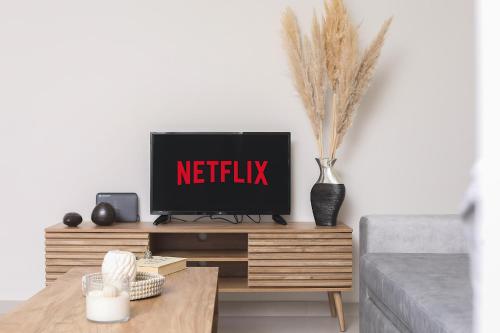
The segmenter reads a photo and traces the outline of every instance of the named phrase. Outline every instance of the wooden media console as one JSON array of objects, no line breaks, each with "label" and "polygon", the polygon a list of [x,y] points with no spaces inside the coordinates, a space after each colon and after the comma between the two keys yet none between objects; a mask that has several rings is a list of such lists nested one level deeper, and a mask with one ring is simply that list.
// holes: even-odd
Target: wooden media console
[{"label": "wooden media console", "polygon": [[319,227],[312,223],[290,223],[285,226],[272,223],[252,223],[248,222],[237,224],[211,221],[207,222],[173,222],[163,225],[155,226],[151,223],[118,223],[108,227],[101,227],[86,221],[74,229],[61,223],[45,229],[46,259],[46,283],[50,284],[60,276],[74,267],[99,267],[106,252],[115,249],[130,251],[140,258],[148,246],[155,255],[184,257],[188,259],[188,265],[194,267],[219,267],[219,292],[328,292],[332,317],[338,313],[340,330],[344,332],[344,323],[341,291],[352,291],[352,229],[342,223],[334,227]]}]

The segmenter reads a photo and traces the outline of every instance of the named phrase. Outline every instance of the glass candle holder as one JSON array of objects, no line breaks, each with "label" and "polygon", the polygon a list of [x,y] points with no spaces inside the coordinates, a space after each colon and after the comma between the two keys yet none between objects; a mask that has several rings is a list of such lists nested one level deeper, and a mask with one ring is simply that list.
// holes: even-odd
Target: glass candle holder
[{"label": "glass candle holder", "polygon": [[118,322],[125,322],[129,320],[130,316],[129,282],[127,277],[110,279],[104,274],[96,273],[98,274],[90,274],[85,276],[86,311],[86,316],[88,320],[95,322],[109,323]]}]

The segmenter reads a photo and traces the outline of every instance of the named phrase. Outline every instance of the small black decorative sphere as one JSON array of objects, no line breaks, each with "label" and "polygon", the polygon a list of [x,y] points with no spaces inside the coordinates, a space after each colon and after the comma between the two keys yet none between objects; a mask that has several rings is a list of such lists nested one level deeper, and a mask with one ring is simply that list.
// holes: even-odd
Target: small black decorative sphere
[{"label": "small black decorative sphere", "polygon": [[65,214],[63,218],[63,223],[68,226],[71,227],[75,227],[79,225],[82,221],[82,216],[79,214],[75,212],[70,212],[66,214]]},{"label": "small black decorative sphere", "polygon": [[115,220],[115,211],[113,207],[113,206],[108,203],[104,202],[102,202],[97,205],[92,212],[91,219],[94,223],[100,226],[108,226],[112,224]]}]

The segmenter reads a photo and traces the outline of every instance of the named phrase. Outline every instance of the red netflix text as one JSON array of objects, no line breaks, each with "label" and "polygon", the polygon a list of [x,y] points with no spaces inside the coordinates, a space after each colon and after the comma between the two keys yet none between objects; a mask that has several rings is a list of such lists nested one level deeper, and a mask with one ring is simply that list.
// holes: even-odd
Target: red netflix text
[{"label": "red netflix text", "polygon": [[205,161],[201,160],[193,161],[177,161],[177,185],[203,184],[206,183],[226,183],[231,182],[237,184],[260,184],[268,187],[268,182],[265,174],[265,170],[268,164],[268,160],[260,161],[248,161],[244,162],[227,160],[209,160]]}]

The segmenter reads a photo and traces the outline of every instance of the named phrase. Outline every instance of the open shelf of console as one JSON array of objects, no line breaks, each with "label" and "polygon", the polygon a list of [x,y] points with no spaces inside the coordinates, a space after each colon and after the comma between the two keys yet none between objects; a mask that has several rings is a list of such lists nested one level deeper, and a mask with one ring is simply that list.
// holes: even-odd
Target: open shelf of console
[{"label": "open shelf of console", "polygon": [[248,261],[248,237],[246,233],[236,234],[212,233],[162,233],[160,234],[150,234],[150,247],[153,255],[181,257],[187,258],[188,262],[229,262],[233,261],[240,262],[244,262]]},{"label": "open shelf of console", "polygon": [[188,262],[231,262],[248,262],[248,252],[245,250],[164,250],[162,251],[156,251],[152,254],[159,256],[165,256],[180,257],[187,258]]}]

